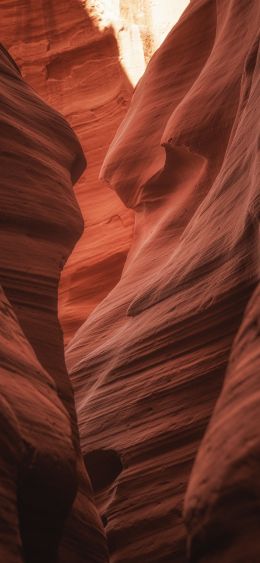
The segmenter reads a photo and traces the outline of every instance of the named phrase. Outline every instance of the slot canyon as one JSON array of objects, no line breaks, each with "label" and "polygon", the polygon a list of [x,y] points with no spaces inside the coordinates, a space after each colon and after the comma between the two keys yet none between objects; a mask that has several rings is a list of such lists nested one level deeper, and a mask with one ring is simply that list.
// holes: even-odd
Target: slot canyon
[{"label": "slot canyon", "polygon": [[260,143],[260,0],[0,0],[1,30],[0,57],[1,126],[0,235],[0,563],[260,563],[260,291],[259,287]]}]

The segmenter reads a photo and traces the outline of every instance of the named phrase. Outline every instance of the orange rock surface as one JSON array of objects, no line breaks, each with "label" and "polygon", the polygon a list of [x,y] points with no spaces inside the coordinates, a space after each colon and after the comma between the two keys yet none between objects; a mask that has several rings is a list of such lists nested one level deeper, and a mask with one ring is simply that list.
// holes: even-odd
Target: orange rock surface
[{"label": "orange rock surface", "polygon": [[[248,301],[256,285],[259,273],[259,183],[256,178],[257,170],[259,87],[257,83],[260,6],[258,0],[194,0],[151,61],[134,94],[130,108],[118,131],[105,159],[102,175],[135,213],[134,239],[120,281],[80,328],[67,348],[67,363],[75,390],[82,448],[108,536],[111,563],[184,563],[186,559],[186,534],[183,516],[183,501],[195,456],[222,387],[233,341],[238,330]],[[211,475],[215,457],[207,459],[207,444],[216,445],[220,459],[218,423],[221,419],[221,398],[220,404],[197,462],[186,508],[191,538],[195,537],[195,547],[191,546],[191,561],[237,563],[235,552],[223,545],[220,560],[210,554],[211,522],[218,525],[218,508],[210,498],[211,490],[220,482],[222,474],[227,475],[227,487],[233,483],[226,473],[235,466],[227,458],[215,478]],[[252,507],[252,525],[250,563],[258,561],[256,504],[252,497],[259,492],[254,480],[251,497],[244,504],[246,513]],[[242,526],[235,521],[233,530],[225,527],[228,516],[226,503],[221,534],[228,530],[228,540],[234,547]],[[205,528],[203,517],[195,515],[201,506],[214,509]],[[248,429],[254,453],[259,454],[249,418]],[[236,493],[243,492],[242,471],[237,474]],[[241,466],[246,465],[248,449],[240,449]],[[228,375],[223,394],[223,402],[233,378]],[[255,464],[245,474],[256,479]],[[203,495],[200,501],[196,496],[197,483]],[[223,430],[223,439],[229,439],[229,428]],[[196,548],[197,528],[199,539],[203,543]]]},{"label": "orange rock surface", "polygon": [[44,103],[22,79],[17,66],[2,46],[0,52],[1,129],[0,150],[1,175],[0,180],[1,215],[0,244],[0,363],[1,411],[0,548],[0,560],[6,563],[30,562],[35,563],[81,563],[85,562],[104,563],[107,559],[106,545],[102,526],[93,501],[91,489],[80,451],[73,393],[65,366],[63,338],[57,315],[58,286],[61,268],[79,237],[83,226],[82,219],[73,191],[72,186],[85,168],[85,159],[77,137],[63,117]]},{"label": "orange rock surface", "polygon": [[[185,516],[190,536],[189,549],[191,560],[213,563],[241,563],[245,561],[256,563],[260,560],[259,524],[260,494],[259,478],[260,450],[259,422],[260,412],[260,294],[259,284],[246,309],[242,325],[234,342],[223,387],[193,469],[185,501]],[[243,78],[241,84],[242,93],[236,122],[231,142],[227,152],[222,185],[223,194],[227,196],[232,189],[235,198],[232,211],[229,203],[230,227],[236,228],[239,235],[238,244],[246,259],[256,244],[249,237],[250,230],[257,233],[260,207],[259,201],[260,169],[259,165],[260,81],[260,59],[259,38],[253,44],[245,63]],[[243,272],[237,269],[238,278],[242,278]],[[259,238],[256,251],[259,261]]]},{"label": "orange rock surface", "polygon": [[1,0],[2,39],[18,63],[24,77],[43,98],[65,116],[78,134],[88,161],[87,170],[76,186],[76,195],[84,218],[85,228],[83,235],[65,267],[60,288],[59,311],[66,343],[89,314],[114,286],[120,277],[129,247],[132,234],[133,214],[98,178],[101,165],[111,141],[128,108],[134,85],[145,69],[145,65],[160,42],[189,0],[180,0],[176,5],[164,0],[135,0],[131,2],[114,0],[50,0],[43,2],[36,2],[31,6],[24,0]]},{"label": "orange rock surface", "polygon": [[88,161],[87,171],[82,176],[76,187],[76,195],[84,218],[85,228],[84,233],[65,269],[60,290],[60,315],[66,342],[96,305],[115,284],[120,276],[129,246],[130,237],[132,232],[132,214],[112,192],[98,180],[101,163],[114,134],[126,111],[133,88],[120,64],[117,43],[112,26],[100,31],[90,18],[82,3],[77,0],[60,0],[34,3],[32,9],[22,0],[12,2],[1,0],[2,40],[9,49],[20,68],[23,76],[44,100],[63,114],[77,133]]},{"label": "orange rock surface", "polygon": [[259,339],[260,331],[260,295],[258,287],[250,301],[239,333],[235,340],[224,385],[205,436],[196,459],[185,500],[185,516],[189,533],[189,553],[192,560],[214,563],[244,562],[257,563],[260,558],[259,523],[260,491],[259,480],[260,446],[259,427],[260,397],[259,387],[260,353]]},{"label": "orange rock surface", "polygon": [[77,480],[75,466],[75,452],[72,446],[71,433],[71,425],[68,413],[58,397],[54,382],[38,361],[32,348],[23,333],[11,306],[1,288],[0,299],[0,346],[1,430],[0,438],[1,444],[0,495],[1,499],[0,514],[0,553],[1,561],[19,563],[26,557],[26,561],[54,561],[56,556],[65,521],[71,508],[77,489]]},{"label": "orange rock surface", "polygon": [[[58,288],[61,271],[82,231],[83,223],[72,187],[86,167],[80,143],[65,119],[44,103],[22,79],[14,61],[2,46],[0,52],[1,127],[0,332],[1,440],[0,489],[0,559],[4,563],[100,563],[108,562],[107,542],[112,563],[260,563],[260,544],[258,536],[260,496],[259,483],[259,210],[259,47],[260,7],[259,0],[191,0],[191,4],[152,59],[131,100],[133,75],[141,52],[144,66],[159,38],[153,25],[158,15],[158,31],[166,25],[166,0],[122,0],[50,0],[39,3],[1,1],[3,39],[32,87],[70,120],[80,138],[90,166],[76,188],[86,227],[83,236],[66,265],[60,289],[60,312],[67,342],[80,326],[67,348],[66,360],[75,392],[78,421],[76,417],[73,394],[64,359],[63,335],[58,320]],[[119,127],[105,158],[100,177],[110,185],[110,191],[97,181],[100,165],[119,123]],[[135,44],[138,48],[131,59],[128,54]],[[85,465],[79,446],[78,426]],[[100,6],[106,10],[99,22]]]}]

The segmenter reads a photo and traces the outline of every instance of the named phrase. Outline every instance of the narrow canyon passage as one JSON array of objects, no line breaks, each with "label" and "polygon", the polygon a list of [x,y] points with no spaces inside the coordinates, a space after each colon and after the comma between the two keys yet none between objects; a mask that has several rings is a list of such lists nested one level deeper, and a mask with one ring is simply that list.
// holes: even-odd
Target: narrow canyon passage
[{"label": "narrow canyon passage", "polygon": [[260,563],[259,521],[260,413],[259,187],[260,55],[259,47],[260,7],[258,0],[53,0],[35,3],[31,0],[2,0],[0,7],[2,31],[0,54],[0,165],[0,404],[0,562],[10,563]]},{"label": "narrow canyon passage", "polygon": [[188,3],[184,0],[172,3],[165,0],[135,0],[130,3],[123,1],[103,0],[99,1],[63,0],[34,3],[32,8],[29,0],[16,0],[12,2],[1,0],[2,40],[18,64],[26,81],[53,107],[64,115],[78,135],[88,162],[87,170],[78,181],[75,190],[85,224],[84,232],[64,268],[59,292],[59,316],[63,329],[66,344],[95,307],[115,285],[120,277],[132,238],[134,216],[130,209],[126,208],[117,196],[98,179],[101,166],[110,143],[128,108],[134,87],[144,71],[146,63]]},{"label": "narrow canyon passage", "polygon": [[[184,498],[194,460],[221,390],[227,369],[238,386],[242,385],[243,370],[235,372],[240,350],[236,343],[232,355],[232,365],[228,367],[233,342],[239,328],[248,302],[258,282],[259,268],[259,162],[258,158],[259,114],[257,98],[259,94],[258,32],[260,12],[256,3],[216,2],[193,2],[153,57],[134,93],[130,107],[106,155],[101,175],[135,213],[134,237],[120,281],[87,319],[66,348],[66,361],[74,386],[83,454],[94,478],[97,471],[96,498],[106,529],[111,561],[132,563],[146,561],[158,563],[193,561],[244,562],[249,552],[249,561],[257,563],[260,549],[255,530],[259,501],[255,479],[259,464],[256,460],[247,470],[247,456],[259,451],[259,441],[248,419],[246,440],[252,441],[251,449],[244,448],[244,433],[238,434],[235,449],[227,421],[222,433],[230,447],[230,458],[226,449],[219,470],[206,472],[221,456],[220,435],[206,436],[201,455],[198,459],[184,509]],[[247,390],[247,401],[253,401],[255,415],[259,406],[259,395],[254,396],[255,382],[253,375],[259,356],[256,336],[253,347],[252,364],[248,364],[245,372],[252,374]],[[233,515],[245,488],[250,499],[238,509],[242,523],[252,514],[252,536],[240,522],[228,518],[229,500]],[[237,420],[237,409],[245,412],[242,395],[238,401],[231,392],[227,399],[231,419]],[[215,416],[217,429],[224,415],[220,407]],[[257,295],[254,302],[256,316],[259,303]],[[236,39],[238,35],[242,38],[239,51]],[[225,403],[225,388],[219,405]],[[98,459],[108,459],[100,468]],[[202,496],[195,493],[197,482]],[[235,468],[240,462],[242,466],[241,473]],[[214,439],[218,445],[218,453],[214,449]],[[189,530],[188,548],[186,525]]]}]

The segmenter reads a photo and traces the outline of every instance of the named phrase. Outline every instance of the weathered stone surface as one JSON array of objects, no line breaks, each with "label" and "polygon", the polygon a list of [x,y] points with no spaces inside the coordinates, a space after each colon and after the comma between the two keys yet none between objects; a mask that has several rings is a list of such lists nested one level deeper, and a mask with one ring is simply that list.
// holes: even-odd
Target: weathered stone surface
[{"label": "weathered stone surface", "polygon": [[50,0],[42,2],[33,2],[29,0],[1,0],[1,37],[19,65],[25,78],[42,97],[66,117],[77,133],[88,160],[87,172],[83,174],[76,188],[76,195],[85,221],[85,230],[64,270],[60,289],[59,312],[66,343],[89,314],[116,284],[121,274],[129,247],[133,228],[133,214],[98,178],[101,165],[111,141],[128,108],[134,85],[145,69],[145,65],[160,42],[187,4],[187,0],[178,0],[178,5],[167,0],[134,0],[130,3],[117,0]]},{"label": "weathered stone surface", "polygon": [[259,184],[255,180],[257,161],[257,108],[254,95],[260,13],[258,0],[224,1],[194,0],[175,28],[152,59],[134,94],[131,106],[108,152],[102,174],[124,201],[135,209],[135,229],[134,240],[120,281],[79,330],[67,349],[67,362],[75,390],[82,447],[96,490],[97,499],[106,527],[112,563],[139,563],[146,561],[157,563],[181,563],[186,560],[185,529],[182,513],[184,495],[195,456],[223,383],[233,341],[241,323],[245,308],[257,282],[259,271]]},{"label": "weathered stone surface", "polygon": [[[259,278],[259,104],[259,46],[260,8],[258,0],[195,0],[151,62],[134,95],[133,102],[106,157],[102,175],[125,202],[121,204],[112,192],[100,190],[96,179],[100,163],[117,126],[127,108],[132,88],[120,65],[116,39],[121,27],[97,29],[81,2],[75,0],[38,3],[1,1],[1,13],[6,41],[31,84],[67,116],[78,131],[90,160],[89,192],[83,179],[78,193],[89,227],[66,270],[61,290],[61,308],[67,339],[117,279],[123,266],[131,234],[132,214],[124,205],[134,208],[135,222],[134,238],[120,281],[79,330],[68,349],[67,359],[76,393],[82,448],[108,538],[111,563],[184,563],[186,559],[186,522],[189,538],[188,559],[202,563],[259,563],[258,534],[259,504],[259,441],[257,430],[259,403],[259,292],[255,288]],[[1,89],[3,104],[1,170],[0,284],[0,365],[2,433],[0,557],[7,563],[21,563],[24,557],[33,563],[102,563],[107,560],[105,540],[79,450],[73,397],[64,364],[62,334],[57,318],[57,290],[60,271],[80,233],[80,214],[70,186],[84,168],[84,158],[77,139],[61,116],[49,108],[22,82],[13,62],[1,51]],[[136,14],[123,2],[119,12],[126,22],[125,37],[129,37]],[[87,214],[88,194],[92,214]]]},{"label": "weathered stone surface", "polygon": [[25,79],[45,101],[64,115],[77,133],[88,161],[87,171],[77,183],[76,194],[83,215],[85,230],[65,268],[62,278],[59,307],[66,342],[96,305],[116,283],[120,276],[129,246],[133,221],[131,211],[126,209],[117,196],[98,180],[100,167],[108,147],[126,111],[133,88],[120,64],[117,43],[112,26],[100,31],[79,0],[52,0],[32,3],[28,0],[17,0],[11,3],[7,0],[1,0],[2,39],[18,64]]},{"label": "weathered stone surface", "polygon": [[[259,417],[260,409],[260,343],[259,339],[260,295],[258,286],[253,295],[245,312],[244,319],[233,346],[223,387],[208,428],[198,454],[189,484],[185,502],[185,516],[189,533],[189,549],[191,561],[233,563],[241,563],[246,560],[251,563],[258,563],[260,556],[259,525],[260,503],[259,475],[260,459]],[[227,201],[227,214],[230,218],[230,235],[232,228],[239,237],[237,244],[242,250],[241,243],[246,240],[246,233],[255,229],[257,234],[260,207],[259,202],[260,168],[259,164],[260,80],[259,72],[260,62],[259,39],[252,41],[252,47],[246,60],[241,85],[241,98],[231,142],[227,152],[222,187],[224,198],[233,190],[235,201]],[[249,253],[254,247],[255,243],[248,240],[248,250],[244,245],[244,258],[247,259]],[[259,264],[259,239],[255,249]],[[242,271],[237,268],[237,277],[241,279]]]},{"label": "weathered stone surface", "polygon": [[74,399],[65,364],[62,332],[57,317],[58,286],[61,269],[82,230],[82,218],[71,186],[85,169],[85,161],[78,139],[63,117],[44,103],[22,79],[18,69],[5,49],[0,47],[1,132],[0,175],[1,221],[0,228],[0,281],[2,288],[0,298],[0,337],[1,425],[0,560],[6,563],[15,563],[25,560],[29,563],[83,562],[101,563],[107,561],[105,540],[100,520],[94,506],[91,489],[80,453]]},{"label": "weathered stone surface", "polygon": [[0,559],[6,562],[30,561],[55,561],[65,522],[77,492],[76,457],[72,442],[70,417],[59,399],[54,381],[39,363],[31,346],[25,337],[9,303],[1,288],[0,301],[0,375],[1,397],[1,442],[0,535]]},{"label": "weathered stone surface", "polygon": [[226,563],[241,563],[245,562],[258,563],[260,556],[259,523],[260,505],[260,492],[259,477],[260,455],[259,420],[260,404],[260,292],[258,287],[250,301],[242,326],[235,340],[223,388],[198,454],[188,489],[185,502],[185,514],[190,535],[189,550],[191,560],[210,563],[222,561]]}]

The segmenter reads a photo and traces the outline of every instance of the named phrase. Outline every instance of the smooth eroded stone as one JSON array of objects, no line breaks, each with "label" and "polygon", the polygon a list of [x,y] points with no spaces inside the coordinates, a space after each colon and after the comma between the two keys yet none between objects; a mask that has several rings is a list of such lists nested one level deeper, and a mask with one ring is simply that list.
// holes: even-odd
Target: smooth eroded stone
[{"label": "smooth eroded stone", "polygon": [[85,160],[79,141],[63,117],[43,102],[31,87],[24,82],[15,63],[2,46],[0,50],[1,134],[0,165],[1,169],[0,186],[0,282],[4,293],[1,297],[1,345],[0,354],[2,430],[1,467],[4,474],[1,489],[1,534],[3,553],[0,558],[6,563],[22,562],[22,552],[28,563],[84,563],[102,563],[107,560],[105,539],[100,519],[94,506],[91,487],[81,458],[73,393],[64,362],[63,337],[57,314],[58,287],[61,269],[82,231],[82,218],[74,195],[72,186],[85,168]]},{"label": "smooth eroded stone", "polygon": [[259,520],[260,512],[260,490],[259,477],[260,455],[259,419],[260,407],[260,292],[258,287],[250,301],[245,313],[242,325],[234,343],[224,384],[194,466],[185,501],[185,513],[189,534],[189,551],[191,561],[210,563],[241,563],[245,562],[258,563],[260,558]]},{"label": "smooth eroded stone", "polygon": [[[68,347],[66,357],[75,392],[82,448],[87,467],[106,457],[103,479],[99,470],[96,497],[106,527],[112,563],[184,563],[186,559],[186,532],[182,513],[185,493],[196,454],[222,386],[233,342],[259,275],[259,182],[257,177],[259,101],[258,76],[258,37],[260,22],[260,5],[258,0],[216,0],[194,0],[151,60],[144,75],[136,89],[128,112],[117,133],[104,162],[102,175],[135,212],[135,229],[134,238],[120,281],[80,328]],[[114,459],[120,460],[122,471],[114,471]],[[115,479],[106,484],[107,466]]]}]

